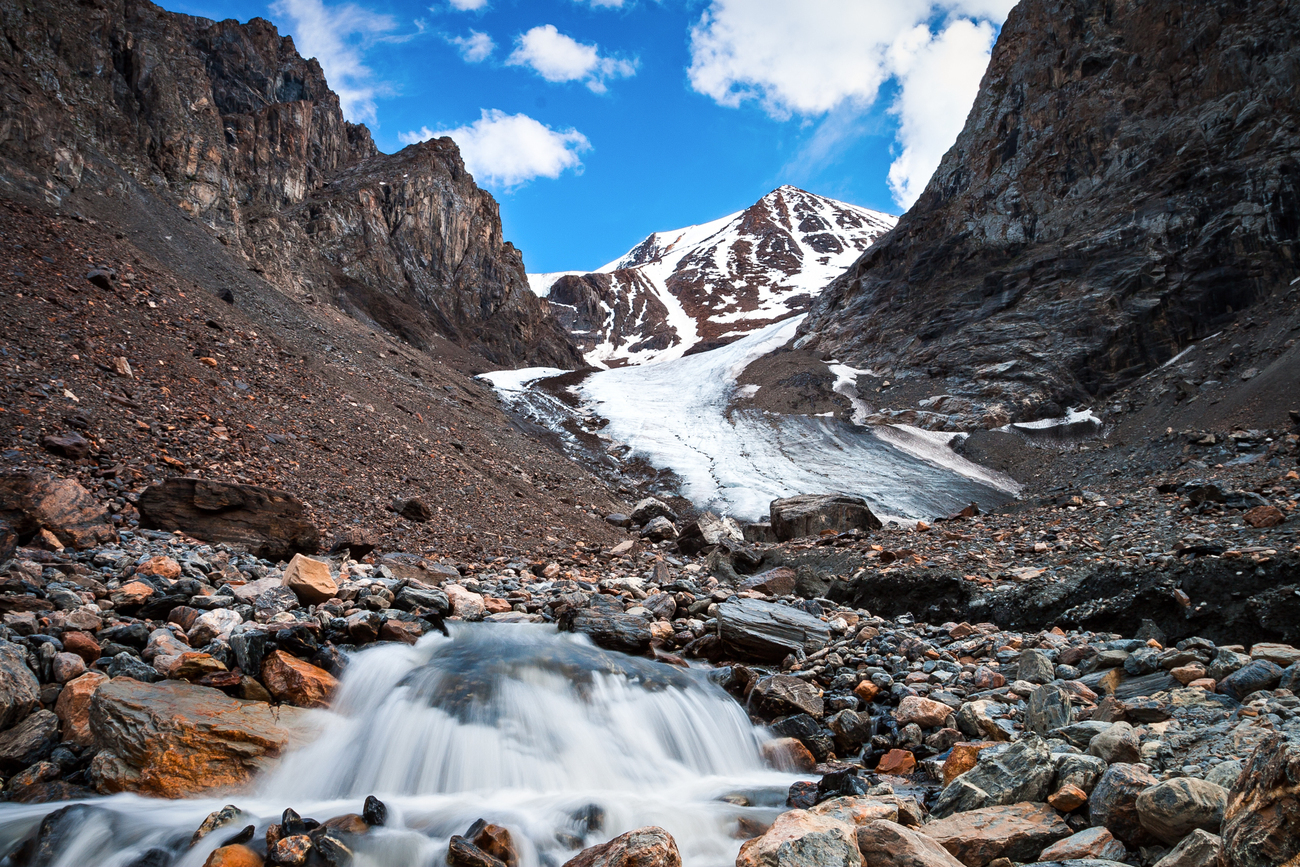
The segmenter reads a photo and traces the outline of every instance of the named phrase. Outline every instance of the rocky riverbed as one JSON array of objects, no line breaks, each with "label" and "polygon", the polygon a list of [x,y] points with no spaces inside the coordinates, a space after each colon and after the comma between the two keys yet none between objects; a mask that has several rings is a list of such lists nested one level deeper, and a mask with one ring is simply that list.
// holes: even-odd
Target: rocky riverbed
[{"label": "rocky riverbed", "polygon": [[[1215,482],[1174,475],[1132,492],[1103,484],[998,515],[961,514],[933,526],[877,526],[843,498],[773,504],[773,527],[743,527],[708,513],[682,521],[665,502],[647,500],[609,522],[627,528],[627,540],[613,546],[577,545],[554,559],[475,562],[372,549],[364,539],[340,543],[331,555],[250,554],[257,544],[202,541],[182,532],[120,527],[53,477],[8,482],[12,529],[0,591],[0,768],[11,803],[52,803],[126,791],[168,798],[239,793],[313,732],[356,651],[377,644],[416,644],[456,622],[486,622],[506,631],[531,622],[583,634],[600,647],[678,668],[712,663],[712,675],[768,733],[764,752],[772,766],[801,776],[785,795],[786,813],[735,823],[739,865],[1034,863],[1084,860],[1162,866],[1283,864],[1300,853],[1295,773],[1300,757],[1300,656],[1293,635],[1295,472],[1266,460],[1215,473]],[[347,863],[348,834],[365,834],[370,818],[320,816],[298,828],[289,813],[275,828],[236,834],[207,863]],[[676,863],[671,832],[643,830],[604,853],[573,851],[579,863]],[[55,864],[64,825],[55,817],[6,842],[14,865]],[[476,828],[449,844],[450,863],[486,867],[502,860],[511,832]],[[1294,438],[1279,437],[1269,452],[1293,465]],[[138,863],[183,864],[184,846]],[[754,541],[769,534],[796,537],[784,542]],[[220,535],[210,520],[191,531]]]}]

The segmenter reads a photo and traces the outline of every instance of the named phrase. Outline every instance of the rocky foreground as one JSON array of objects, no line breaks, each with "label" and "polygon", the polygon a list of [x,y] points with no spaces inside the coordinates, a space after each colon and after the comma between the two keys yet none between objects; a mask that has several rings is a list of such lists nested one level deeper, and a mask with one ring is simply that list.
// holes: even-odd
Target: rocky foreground
[{"label": "rocky foreground", "polygon": [[[707,513],[686,522],[653,498],[608,521],[629,528],[629,538],[613,547],[579,546],[556,560],[461,562],[380,550],[359,536],[315,557],[310,524],[294,522],[292,498],[266,489],[177,478],[148,488],[136,499],[141,520],[118,521],[74,482],[39,471],[13,471],[0,480],[4,573],[0,586],[0,767],[9,801],[50,802],[124,791],[167,797],[236,791],[312,730],[311,708],[326,708],[351,651],[381,641],[414,643],[449,620],[554,623],[606,647],[685,666],[687,657],[715,662],[717,680],[778,738],[768,748],[773,765],[809,775],[790,789],[787,811],[770,827],[742,825],[739,865],[1093,863],[1148,865],[1277,865],[1300,856],[1300,650],[1270,632],[1269,593],[1295,595],[1290,492],[1295,473],[1262,461],[1252,470],[1275,478],[1258,493],[1233,489],[1246,477],[1225,471],[1217,484],[1173,480],[1142,492],[1083,492],[1018,514],[979,516],[974,509],[932,527],[882,527],[859,500],[813,496],[773,502],[772,524],[747,530],[786,541],[746,542],[744,528]],[[208,865],[349,863],[348,837],[383,821],[378,801],[365,816],[286,818],[262,839],[238,831],[236,807],[199,830],[231,836]],[[1055,584],[1086,590],[1084,576],[1111,570],[1148,593],[1092,601],[1093,615],[1014,629],[975,616],[927,622],[893,608],[988,611],[987,598]],[[574,856],[576,864],[677,864],[675,844],[661,829],[643,829]],[[507,830],[486,825],[453,840],[448,861],[467,867],[491,867],[516,858]],[[1182,589],[1218,569],[1248,593],[1234,619],[1216,620]],[[967,595],[925,601],[927,573],[943,588],[951,565],[988,559],[981,545],[1000,551],[993,574],[964,574]],[[49,817],[11,862],[42,865],[76,815],[63,811]],[[1103,621],[1159,595],[1184,614],[1181,624],[1156,605],[1135,629],[1110,631]],[[1134,539],[1101,530],[1120,518]],[[1063,563],[1072,548],[1092,563]]]}]

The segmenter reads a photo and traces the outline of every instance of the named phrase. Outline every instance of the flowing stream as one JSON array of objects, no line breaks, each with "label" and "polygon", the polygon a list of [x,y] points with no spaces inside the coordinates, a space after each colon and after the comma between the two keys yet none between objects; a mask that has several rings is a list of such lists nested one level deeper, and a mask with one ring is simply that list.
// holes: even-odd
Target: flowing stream
[{"label": "flowing stream", "polygon": [[[364,797],[373,793],[388,805],[388,823],[359,838],[355,867],[420,867],[444,864],[449,838],[480,818],[508,827],[519,850],[520,867],[561,865],[580,850],[642,825],[661,825],[674,836],[687,867],[731,866],[739,847],[738,826],[743,819],[767,824],[780,812],[793,776],[768,769],[760,756],[766,733],[749,722],[744,710],[702,673],[600,650],[583,637],[539,625],[449,624],[450,637],[433,634],[415,644],[372,648],[355,655],[316,736],[243,794],[171,802],[122,794],[92,800],[76,831],[65,836],[50,867],[126,867],[157,848],[152,865],[200,867],[213,849],[242,826],[256,823],[258,840],[288,806],[322,822],[337,815],[361,812]],[[0,806],[0,852],[8,852],[59,804]],[[206,816],[224,804],[235,804],[248,815],[234,826],[216,831],[190,850],[189,838]]]}]

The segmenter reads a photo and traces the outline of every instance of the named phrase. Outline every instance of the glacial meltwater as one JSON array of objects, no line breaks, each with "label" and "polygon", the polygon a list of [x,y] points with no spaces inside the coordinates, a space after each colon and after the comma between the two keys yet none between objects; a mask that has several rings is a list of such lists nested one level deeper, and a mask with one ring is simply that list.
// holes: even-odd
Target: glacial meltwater
[{"label": "glacial meltwater", "polygon": [[[744,710],[700,670],[690,670],[601,650],[582,637],[541,625],[448,623],[450,637],[432,633],[414,646],[388,644],[354,655],[330,711],[321,711],[317,734],[244,792],[174,801],[119,795],[88,800],[45,864],[54,867],[201,867],[211,851],[245,825],[256,825],[256,841],[287,807],[319,821],[361,810],[366,795],[378,796],[388,807],[387,823],[357,838],[355,867],[421,867],[444,864],[450,838],[481,818],[510,829],[523,867],[560,865],[582,849],[642,826],[659,825],[674,835],[686,867],[731,866],[741,843],[739,823],[767,824],[775,818],[795,777],[769,769],[760,755],[766,732],[750,723]],[[10,854],[60,804],[0,805],[0,853]],[[189,847],[190,839],[206,816],[226,804],[237,805],[246,816]]]}]

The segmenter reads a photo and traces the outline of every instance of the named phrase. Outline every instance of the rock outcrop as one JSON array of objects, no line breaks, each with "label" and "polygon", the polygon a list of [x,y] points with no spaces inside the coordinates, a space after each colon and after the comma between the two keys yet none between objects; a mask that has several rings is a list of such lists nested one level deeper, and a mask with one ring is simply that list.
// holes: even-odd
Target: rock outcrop
[{"label": "rock outcrop", "polygon": [[261,557],[286,560],[298,553],[315,553],[319,546],[319,532],[306,517],[303,505],[298,499],[285,492],[254,486],[186,478],[173,478],[147,488],[139,497],[141,526],[169,531],[180,530],[200,539],[238,545]]},{"label": "rock outcrop", "polygon": [[1016,418],[1052,416],[1067,402],[1082,402],[1131,382],[1245,311],[1292,303],[1300,220],[1300,137],[1297,132],[1300,7],[1274,0],[1252,0],[1235,4],[1111,3],[1100,0],[1026,0],[1010,11],[965,128],[910,211],[819,298],[803,326],[804,345],[899,379],[932,379],[935,392],[1003,402]]},{"label": "rock outcrop", "polygon": [[411,146],[394,155],[379,154],[366,127],[346,121],[317,61],[301,58],[292,41],[264,19],[218,22],[168,12],[150,3],[113,0],[88,6],[60,0],[32,5],[5,2],[0,8],[0,68],[7,80],[24,82],[0,95],[0,169],[11,184],[56,205],[74,191],[96,191],[146,207],[154,197],[181,207],[278,289],[298,299],[333,303],[423,349],[438,335],[477,351],[498,367],[527,363],[576,365],[579,359],[543,301],[529,291],[520,252],[503,239],[497,204],[467,173],[454,143],[446,138]]}]

